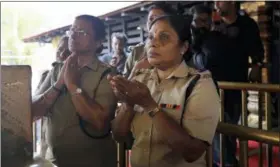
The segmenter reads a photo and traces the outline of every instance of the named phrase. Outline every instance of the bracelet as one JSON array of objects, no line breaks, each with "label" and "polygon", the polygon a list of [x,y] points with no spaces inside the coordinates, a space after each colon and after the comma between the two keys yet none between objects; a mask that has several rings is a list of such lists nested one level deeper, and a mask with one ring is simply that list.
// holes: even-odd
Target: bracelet
[{"label": "bracelet", "polygon": [[59,89],[53,85],[52,86],[52,90],[53,88],[56,92],[61,93],[63,91]]}]

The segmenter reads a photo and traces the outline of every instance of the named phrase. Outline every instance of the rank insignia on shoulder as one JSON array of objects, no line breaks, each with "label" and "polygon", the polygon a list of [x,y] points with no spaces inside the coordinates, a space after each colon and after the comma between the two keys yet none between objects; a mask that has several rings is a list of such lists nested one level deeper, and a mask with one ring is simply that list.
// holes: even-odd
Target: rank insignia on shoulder
[{"label": "rank insignia on shoulder", "polygon": [[203,79],[208,79],[212,77],[213,76],[209,73],[205,73],[207,74],[202,74],[201,77]]},{"label": "rank insignia on shoulder", "polygon": [[135,70],[135,75],[146,74],[146,73],[150,73],[150,70],[148,69],[139,69]]},{"label": "rank insignia on shoulder", "polygon": [[160,108],[171,109],[179,110],[181,107],[180,105],[172,104],[167,104],[161,103],[159,106]]}]

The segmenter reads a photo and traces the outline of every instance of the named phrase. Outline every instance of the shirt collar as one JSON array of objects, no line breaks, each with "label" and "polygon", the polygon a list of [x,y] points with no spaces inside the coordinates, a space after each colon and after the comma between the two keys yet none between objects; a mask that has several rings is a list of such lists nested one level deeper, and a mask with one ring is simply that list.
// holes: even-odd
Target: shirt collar
[{"label": "shirt collar", "polygon": [[[165,79],[178,78],[183,78],[188,76],[190,71],[189,68],[185,62],[186,61],[182,61],[180,65]],[[153,68],[151,74],[151,78],[158,80],[158,75],[156,69],[157,68]]]},{"label": "shirt collar", "polygon": [[95,57],[94,57],[91,63],[87,64],[86,67],[87,67],[93,70],[93,71],[97,71],[100,64],[100,61]]},{"label": "shirt collar", "polygon": [[188,76],[189,74],[189,68],[185,62],[186,61],[182,61],[180,65],[165,79],[169,79],[174,77],[179,78],[183,78]]}]

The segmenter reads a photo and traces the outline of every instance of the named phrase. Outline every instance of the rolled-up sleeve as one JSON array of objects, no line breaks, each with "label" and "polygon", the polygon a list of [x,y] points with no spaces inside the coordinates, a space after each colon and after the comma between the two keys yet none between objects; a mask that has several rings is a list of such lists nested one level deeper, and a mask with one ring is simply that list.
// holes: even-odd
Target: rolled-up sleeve
[{"label": "rolled-up sleeve", "polygon": [[197,83],[188,99],[186,103],[186,109],[183,122],[184,126],[190,134],[192,136],[201,140],[205,141],[210,144],[211,144],[214,136],[219,119],[220,107],[220,101],[218,93],[213,81],[210,77],[205,79],[202,77]]}]

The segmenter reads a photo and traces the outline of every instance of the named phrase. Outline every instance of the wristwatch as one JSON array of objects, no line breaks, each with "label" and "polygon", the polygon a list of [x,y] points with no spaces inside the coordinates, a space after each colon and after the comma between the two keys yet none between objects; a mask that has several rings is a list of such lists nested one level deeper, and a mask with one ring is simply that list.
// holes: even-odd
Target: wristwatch
[{"label": "wristwatch", "polygon": [[83,92],[81,88],[76,88],[76,90],[70,94],[74,95],[81,94]]},{"label": "wristwatch", "polygon": [[152,110],[148,112],[148,115],[152,118],[158,113],[161,111],[159,107],[157,107]]}]

